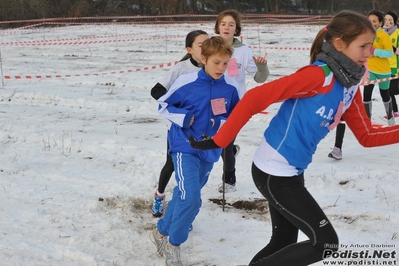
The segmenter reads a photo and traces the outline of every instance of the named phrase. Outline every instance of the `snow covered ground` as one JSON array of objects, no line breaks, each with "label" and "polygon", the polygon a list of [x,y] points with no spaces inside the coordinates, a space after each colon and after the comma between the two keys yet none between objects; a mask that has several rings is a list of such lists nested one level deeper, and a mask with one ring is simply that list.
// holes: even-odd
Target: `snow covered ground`
[{"label": "snow covered ground", "polygon": [[[188,31],[201,28],[212,35],[213,24],[145,25],[103,24],[0,31],[2,79],[0,94],[0,265],[133,265],[137,266],[164,265],[164,260],[157,257],[154,246],[147,237],[157,221],[151,216],[150,209],[160,170],[165,160],[167,120],[157,115],[157,105],[150,95],[150,88],[168,71],[167,63],[178,61],[185,54],[184,39]],[[320,143],[313,162],[305,173],[307,186],[334,224],[344,251],[383,250],[387,252],[397,252],[399,247],[399,196],[398,189],[399,167],[399,145],[367,149],[360,146],[348,129],[344,143],[344,159],[339,162],[326,157],[333,146],[335,131]],[[203,206],[196,220],[188,241],[182,245],[182,259],[185,265],[227,266],[247,263],[270,239],[271,226],[267,210],[250,211],[242,208],[255,205],[262,210],[265,202],[255,203],[262,198],[254,185],[250,173],[252,157],[266,127],[280,104],[275,104],[268,108],[269,114],[255,115],[238,135],[236,143],[242,147],[237,162],[237,191],[226,195],[227,205],[224,212],[219,204],[221,196],[217,189],[222,173],[222,162],[216,163],[208,183],[203,190]],[[243,24],[243,42],[252,47],[256,55],[268,54],[268,64],[272,80],[293,72],[309,62],[309,46],[321,26],[293,25],[267,25]],[[355,265],[397,265],[396,256],[373,262],[393,264],[372,264],[374,259],[330,259],[313,265],[332,265],[338,262]],[[376,123],[385,123],[381,118],[384,112],[378,90],[374,89],[373,116]],[[167,198],[170,199],[174,181],[167,187]],[[257,85],[248,78],[248,89]],[[301,234],[301,241],[307,237]]]}]

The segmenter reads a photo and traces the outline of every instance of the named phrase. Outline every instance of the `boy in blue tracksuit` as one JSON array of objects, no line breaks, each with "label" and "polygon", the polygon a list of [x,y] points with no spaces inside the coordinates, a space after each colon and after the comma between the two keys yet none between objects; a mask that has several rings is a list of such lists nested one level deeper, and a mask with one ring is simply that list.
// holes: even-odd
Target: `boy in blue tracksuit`
[{"label": "boy in blue tracksuit", "polygon": [[236,105],[241,97],[238,84],[232,79],[223,75],[226,70],[229,60],[233,52],[229,45],[220,37],[213,37],[203,42],[201,59],[204,66],[200,71],[183,75],[178,78],[164,96],[159,99],[159,114],[170,120],[172,124],[168,134],[168,140],[170,144],[169,152],[173,160],[177,185],[174,189],[172,198],[168,205],[164,217],[158,221],[157,227],[150,235],[151,240],[156,244],[158,255],[165,255],[167,265],[179,266],[183,265],[180,259],[180,245],[187,240],[190,227],[199,211],[202,204],[201,197],[201,189],[206,183],[214,164],[220,157],[222,149],[202,151],[194,149],[189,145],[188,138],[191,134],[198,139],[204,134],[211,136],[215,135],[218,130]]}]

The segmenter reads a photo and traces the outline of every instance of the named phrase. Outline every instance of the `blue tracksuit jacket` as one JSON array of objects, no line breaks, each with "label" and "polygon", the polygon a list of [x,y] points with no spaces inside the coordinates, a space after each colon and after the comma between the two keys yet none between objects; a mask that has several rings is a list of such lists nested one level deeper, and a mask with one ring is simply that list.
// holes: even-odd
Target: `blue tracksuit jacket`
[{"label": "blue tracksuit jacket", "polygon": [[[159,114],[172,122],[168,135],[170,147],[169,153],[181,152],[195,154],[200,158],[208,162],[217,162],[221,154],[221,149],[206,150],[202,151],[191,148],[188,139],[189,135],[193,135],[197,139],[201,139],[201,135],[205,134],[213,137],[227,118],[240,99],[239,96],[239,87],[235,80],[224,75],[220,79],[216,80],[207,75],[203,68],[199,72],[195,72],[182,75],[175,81],[165,95],[158,99],[159,107]],[[225,111],[213,111],[211,101],[224,101]],[[194,116],[194,122],[192,126],[189,125],[192,116]]]}]

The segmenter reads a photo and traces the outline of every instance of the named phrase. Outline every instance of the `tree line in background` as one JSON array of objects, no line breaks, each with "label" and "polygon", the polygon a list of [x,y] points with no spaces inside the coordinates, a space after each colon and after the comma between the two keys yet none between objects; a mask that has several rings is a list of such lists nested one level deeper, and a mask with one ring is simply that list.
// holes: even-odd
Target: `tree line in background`
[{"label": "tree line in background", "polygon": [[5,21],[35,19],[48,18],[73,17],[112,16],[158,15],[195,14],[217,14],[225,9],[232,8],[236,9],[242,13],[264,13],[281,14],[307,14],[311,15],[326,14],[333,15],[338,12],[345,9],[354,10],[365,14],[369,11],[375,9],[385,12],[390,11],[399,12],[399,0],[284,0],[248,0],[244,1],[236,0],[225,1],[219,0],[2,0],[0,7],[0,21]]}]

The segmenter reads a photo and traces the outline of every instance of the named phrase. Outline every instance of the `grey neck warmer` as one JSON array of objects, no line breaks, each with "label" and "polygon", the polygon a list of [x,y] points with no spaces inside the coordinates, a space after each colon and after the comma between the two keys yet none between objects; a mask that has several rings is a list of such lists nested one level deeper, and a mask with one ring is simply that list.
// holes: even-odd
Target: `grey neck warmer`
[{"label": "grey neck warmer", "polygon": [[316,60],[323,61],[329,66],[335,77],[344,87],[348,88],[355,85],[359,84],[365,72],[365,66],[359,66],[348,57],[342,53],[337,51],[331,44],[324,42],[320,53],[317,55]]}]

